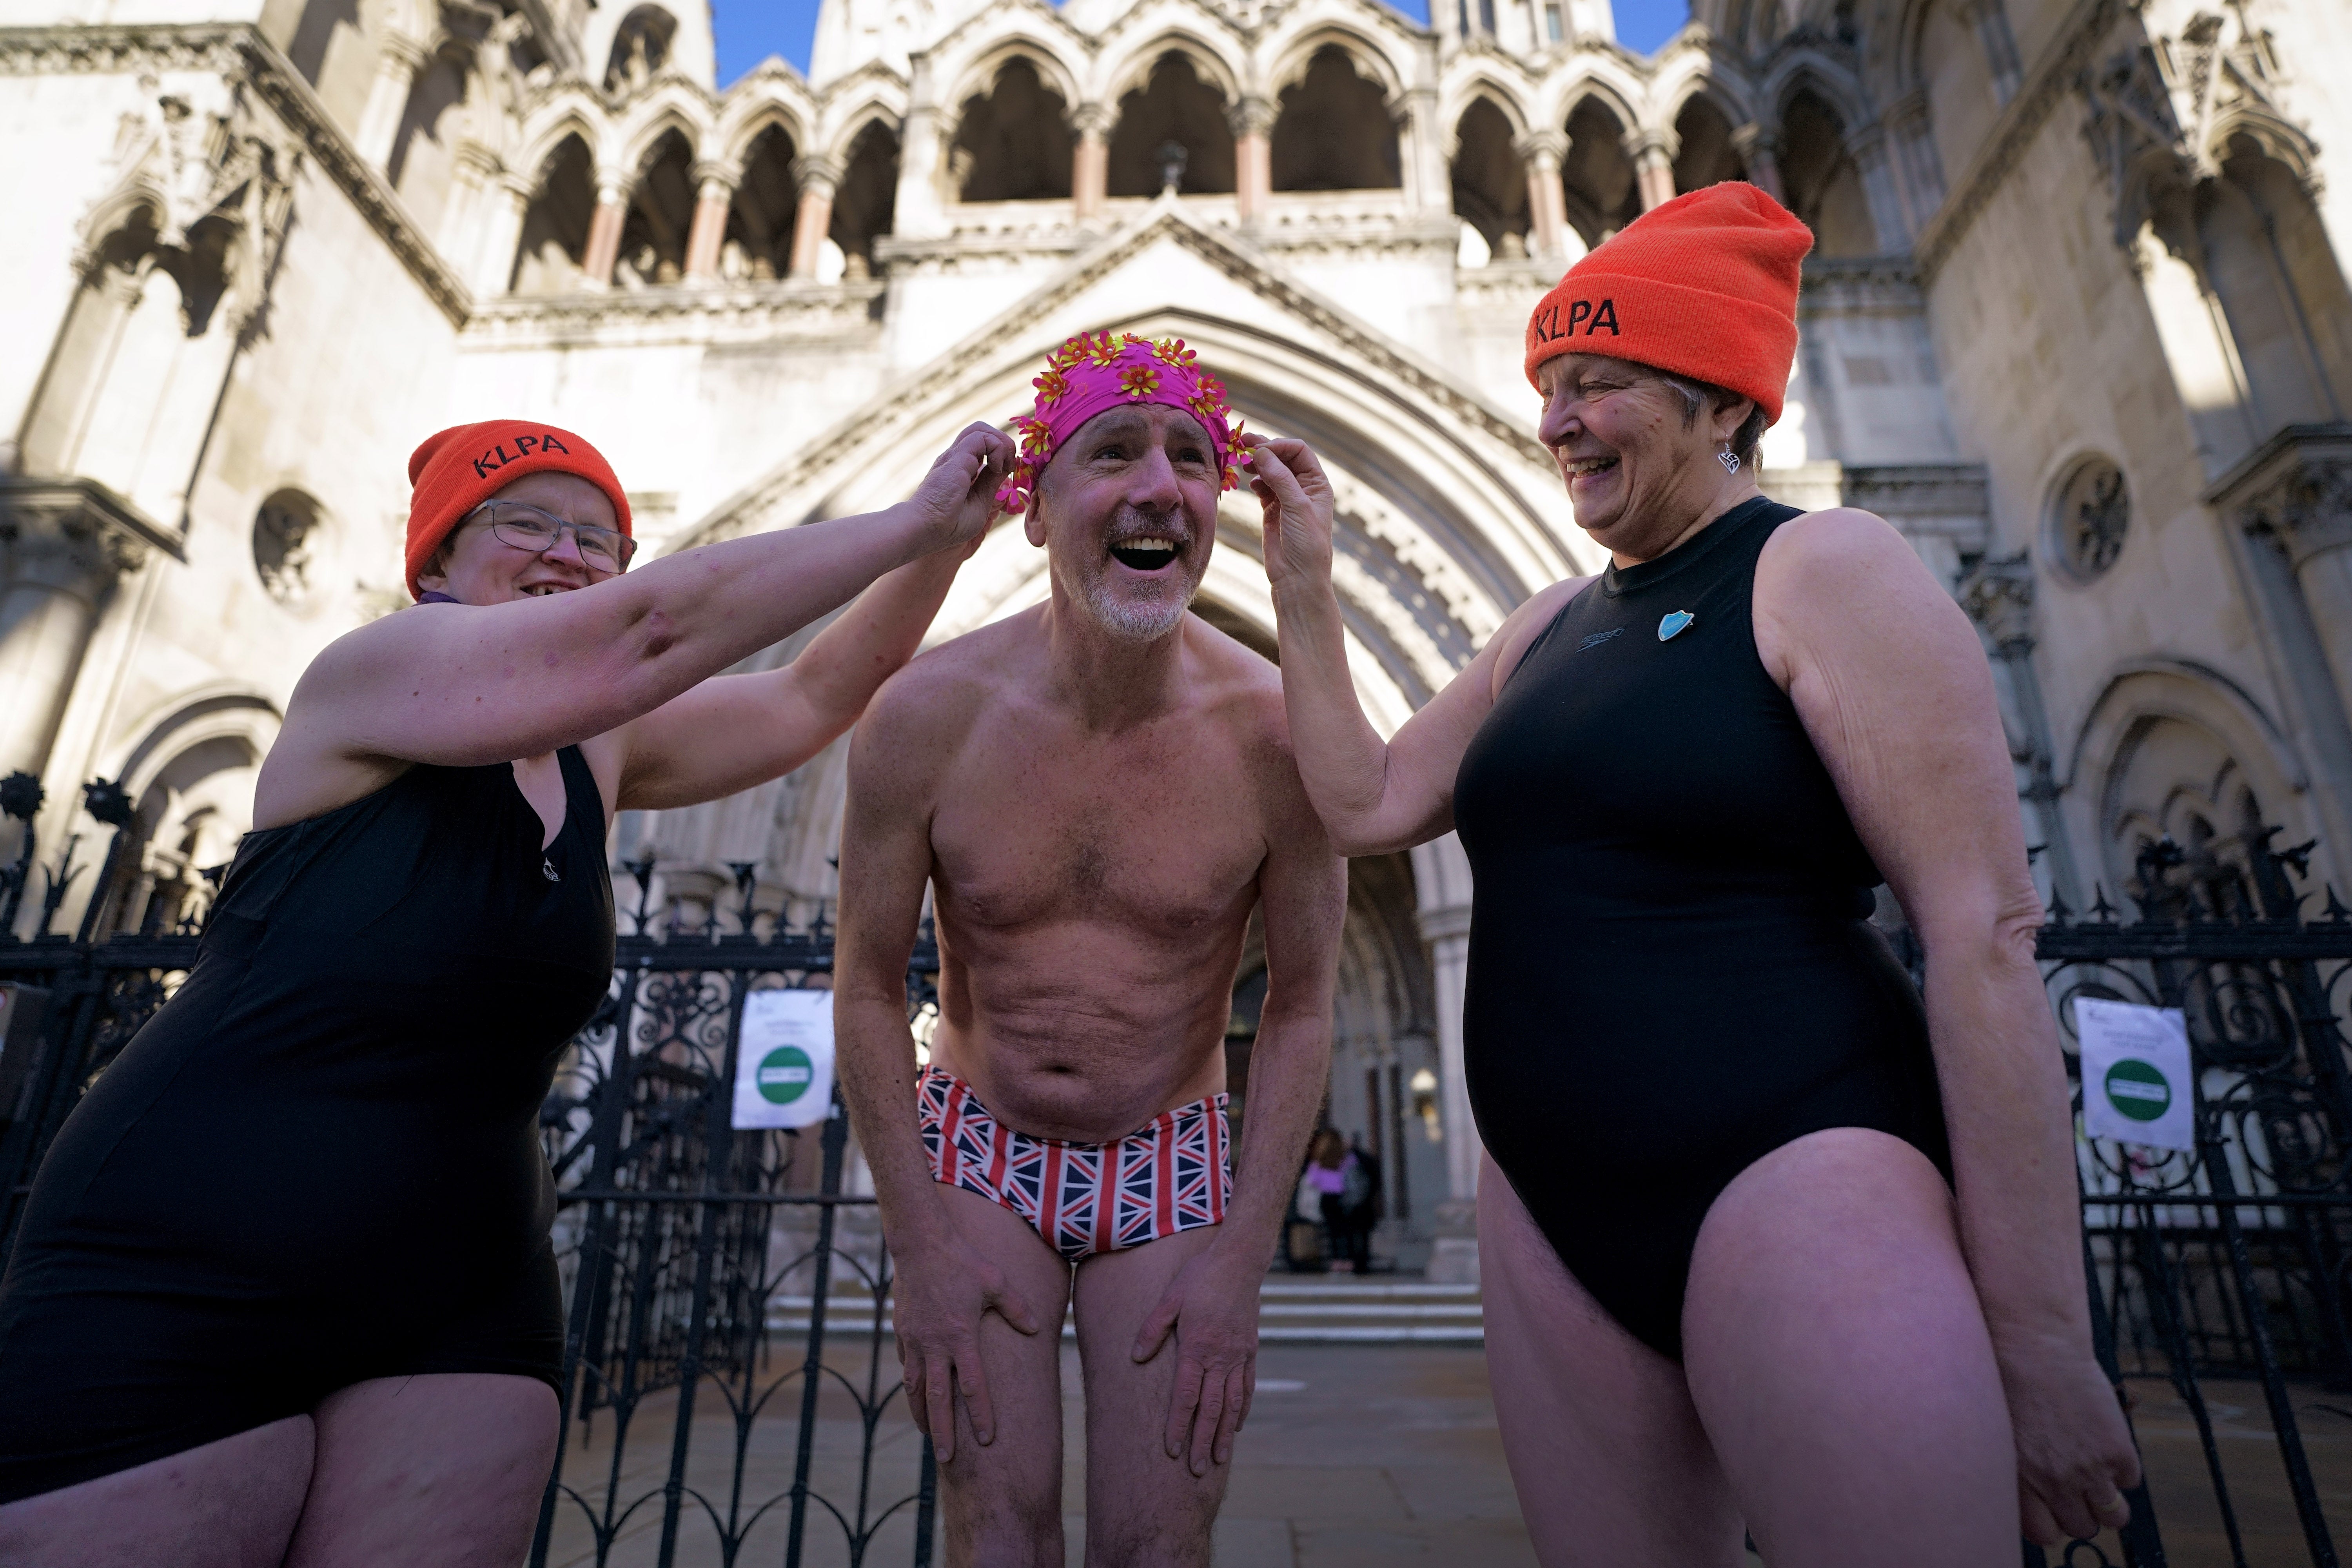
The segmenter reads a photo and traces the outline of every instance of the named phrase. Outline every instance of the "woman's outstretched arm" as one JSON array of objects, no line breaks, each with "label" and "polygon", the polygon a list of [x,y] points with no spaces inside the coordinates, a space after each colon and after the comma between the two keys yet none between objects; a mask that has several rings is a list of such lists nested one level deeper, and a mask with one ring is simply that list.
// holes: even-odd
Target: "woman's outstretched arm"
[{"label": "woman's outstretched arm", "polygon": [[1963,613],[1895,530],[1870,514],[1843,510],[1812,514],[1782,526],[1759,558],[1752,605],[1758,652],[1768,671],[1785,687],[1864,842],[1927,950],[1926,1011],[1954,1163],[1962,1243],[2001,1371],[2017,1445],[2026,1532],[2045,1543],[2121,1522],[2120,1489],[2137,1480],[2138,1462],[2116,1398],[2092,1352],[2069,1100],[2060,1042],[2033,952],[2042,911],[2030,876],[2010,758],[1985,656]]},{"label": "woman's outstretched arm", "polygon": [[932,552],[968,542],[985,531],[1013,446],[999,430],[975,424],[934,461],[911,500],[873,514],[836,520],[698,547],[581,590],[491,605],[441,605],[387,616],[336,641],[310,666],[295,691],[278,752],[320,764],[383,759],[448,765],[487,765],[574,744],[627,723],[846,601],[883,574]]},{"label": "woman's outstretched arm", "polygon": [[1453,827],[1453,792],[1463,755],[1491,709],[1505,677],[1534,636],[1588,578],[1548,586],[1515,610],[1467,667],[1384,742],[1361,710],[1348,663],[1342,616],[1332,582],[1333,496],[1318,461],[1303,441],[1244,437],[1253,445],[1252,485],[1264,512],[1265,558],[1276,610],[1285,701],[1297,764],[1308,795],[1335,847],[1346,857],[1386,853],[1436,838]]},{"label": "woman's outstretched arm", "polygon": [[787,665],[772,670],[709,679],[626,726],[627,752],[616,801],[617,809],[667,809],[714,799],[780,776],[806,762],[856,722],[878,688],[914,655],[962,563],[981,543],[977,536],[964,545],[940,549],[884,576],[863,593]]}]

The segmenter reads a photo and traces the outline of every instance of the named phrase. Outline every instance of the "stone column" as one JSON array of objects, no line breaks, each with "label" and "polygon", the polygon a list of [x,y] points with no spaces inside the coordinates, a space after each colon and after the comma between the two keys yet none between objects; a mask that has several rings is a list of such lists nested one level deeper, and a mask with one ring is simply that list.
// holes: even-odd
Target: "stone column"
[{"label": "stone column", "polygon": [[593,216],[583,263],[583,283],[587,288],[600,289],[610,287],[625,226],[629,196],[635,181],[616,171],[603,171],[599,173],[597,206]]},{"label": "stone column", "polygon": [[1450,173],[1444,145],[1444,129],[1439,117],[1437,89],[1431,86],[1415,86],[1404,93],[1402,106],[1404,123],[1401,128],[1412,163],[1411,200],[1414,207],[1427,216],[1451,214],[1452,206]]},{"label": "stone column", "polygon": [[2014,730],[2012,750],[2021,742],[2025,754],[2018,759],[2027,776],[2020,793],[2033,814],[2027,831],[2038,834],[2044,846],[2044,863],[2053,891],[2078,913],[2088,902],[2064,821],[2057,804],[2053,740],[2032,655],[2035,645],[2032,626],[2035,583],[2030,552],[2005,559],[1987,559],[1968,573],[1958,586],[1957,597],[1993,647],[2006,678]]},{"label": "stone column", "polygon": [[822,242],[829,235],[833,199],[844,170],[840,161],[819,153],[798,158],[793,165],[800,194],[790,253],[788,273],[793,279],[814,279]]},{"label": "stone column", "polygon": [[690,279],[710,279],[716,277],[731,199],[740,174],[730,166],[711,161],[698,163],[694,170],[698,184],[698,201],[694,210],[686,250],[684,274]]},{"label": "stone column", "polygon": [[1860,174],[1881,252],[1889,255],[1906,254],[1911,247],[1911,235],[1887,154],[1887,139],[1883,126],[1875,121],[1850,132],[1845,142]]},{"label": "stone column", "polygon": [[1638,188],[1644,211],[1656,207],[1675,196],[1673,162],[1679,150],[1678,139],[1673,132],[1648,127],[1626,133],[1622,145],[1635,165]]},{"label": "stone column", "polygon": [[1543,258],[1557,258],[1564,252],[1567,225],[1560,170],[1570,147],[1570,138],[1560,130],[1533,132],[1516,140],[1513,150],[1525,161],[1535,255]]},{"label": "stone column", "polygon": [[1116,118],[1110,107],[1097,101],[1080,104],[1071,118],[1076,133],[1073,147],[1072,186],[1075,219],[1082,225],[1099,220],[1107,199],[1108,137]]},{"label": "stone column", "polygon": [[353,138],[355,151],[369,164],[382,173],[394,149],[416,77],[431,56],[424,45],[397,32],[386,32],[369,96]]},{"label": "stone column", "polygon": [[151,546],[171,537],[111,493],[91,480],[0,479],[0,772],[44,773],[100,609],[118,578],[142,565]]},{"label": "stone column", "polygon": [[[2290,426],[2267,443],[2216,487],[2216,496],[2249,531],[2267,538],[2284,555],[2308,609],[2310,624],[2316,630],[2341,711],[2352,695],[2352,424]],[[2352,778],[2338,786],[2352,791]]]},{"label": "stone column", "polygon": [[1272,101],[1258,96],[1246,96],[1228,110],[1228,121],[1235,139],[1236,205],[1239,220],[1245,225],[1260,220],[1267,207],[1270,195],[1270,131],[1279,112]]},{"label": "stone column", "polygon": [[1746,165],[1748,182],[1785,205],[1786,196],[1778,159],[1786,145],[1777,128],[1751,122],[1734,131],[1732,143]]},{"label": "stone column", "polygon": [[1427,1275],[1434,1282],[1475,1282],[1477,1277],[1476,1200],[1483,1144],[1477,1136],[1467,1097],[1462,1019],[1466,981],[1470,909],[1467,903],[1419,910],[1417,920],[1431,956],[1438,1027],[1440,1109],[1449,1193],[1434,1210],[1436,1231]]},{"label": "stone column", "polygon": [[531,182],[509,171],[499,175],[494,187],[485,199],[486,213],[473,277],[473,289],[478,298],[508,292],[511,281],[522,229],[535,192]]},{"label": "stone column", "polygon": [[939,182],[941,166],[940,111],[934,102],[930,64],[927,51],[909,54],[909,105],[903,124],[898,184],[895,195],[892,230],[896,237],[913,239],[942,237],[950,231]]},{"label": "stone column", "polygon": [[439,247],[470,287],[473,268],[465,263],[476,256],[486,216],[486,195],[494,184],[499,166],[496,157],[488,148],[469,138],[460,142],[455,155],[451,189],[439,224]]}]

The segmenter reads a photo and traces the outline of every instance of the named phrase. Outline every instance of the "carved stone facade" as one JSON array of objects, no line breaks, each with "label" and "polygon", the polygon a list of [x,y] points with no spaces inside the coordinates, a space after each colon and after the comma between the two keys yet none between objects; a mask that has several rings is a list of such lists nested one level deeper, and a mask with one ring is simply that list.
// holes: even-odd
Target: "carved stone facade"
[{"label": "carved stone facade", "polygon": [[[1045,350],[1082,328],[1182,333],[1225,378],[1248,422],[1316,441],[1334,472],[1353,664],[1377,724],[1402,724],[1538,586],[1601,563],[1568,513],[1519,366],[1525,314],[1564,267],[1657,201],[1726,178],[1759,183],[1814,226],[1788,414],[1764,440],[1766,488],[1798,504],[1864,506],[1895,522],[1985,630],[2042,890],[2076,907],[2130,892],[2139,837],[2169,832],[2217,864],[2318,837],[2310,876],[2352,891],[2352,211],[2323,177],[2322,150],[2352,139],[2352,15],[2318,0],[1696,0],[1695,23],[1650,58],[1615,44],[1607,0],[1435,0],[1428,27],[1364,0],[824,0],[809,75],[772,59],[721,90],[700,5],[292,0],[241,19],[84,25],[68,0],[23,0],[0,32],[0,147],[14,172],[13,245],[2,253],[0,443],[0,757],[47,784],[42,843],[61,843],[87,778],[121,778],[138,815],[108,922],[169,920],[230,847],[293,679],[339,631],[397,606],[406,453],[423,434],[461,419],[527,412],[588,432],[614,458],[652,551],[881,505],[964,422],[1011,416]],[[1468,874],[1450,840],[1357,869],[1330,1114],[1385,1152],[1399,1256],[1475,1267],[1458,1226],[1479,1165],[1458,1069]],[[804,917],[830,896],[844,778],[837,748],[791,778],[716,805],[617,825],[615,857],[657,856],[657,894],[693,920],[752,862],[770,909]],[[1201,611],[1237,637],[1272,646],[1254,507],[1228,508]],[[946,637],[1038,600],[1042,564],[1008,530],[980,551],[940,619]]]}]

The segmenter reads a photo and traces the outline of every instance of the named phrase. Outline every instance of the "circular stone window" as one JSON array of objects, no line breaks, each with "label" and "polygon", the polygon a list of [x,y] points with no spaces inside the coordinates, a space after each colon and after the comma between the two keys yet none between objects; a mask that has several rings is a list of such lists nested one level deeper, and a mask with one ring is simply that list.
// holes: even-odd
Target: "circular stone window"
[{"label": "circular stone window", "polygon": [[310,596],[314,554],[320,542],[319,503],[299,490],[288,489],[274,493],[259,508],[253,527],[252,546],[257,572],[268,595],[284,606],[298,607]]},{"label": "circular stone window", "polygon": [[2123,546],[2129,523],[2130,503],[2125,479],[2118,468],[2105,458],[2093,458],[2077,465],[2054,496],[2050,521],[2051,546],[2057,559],[2076,580],[2090,581],[2112,567]]}]

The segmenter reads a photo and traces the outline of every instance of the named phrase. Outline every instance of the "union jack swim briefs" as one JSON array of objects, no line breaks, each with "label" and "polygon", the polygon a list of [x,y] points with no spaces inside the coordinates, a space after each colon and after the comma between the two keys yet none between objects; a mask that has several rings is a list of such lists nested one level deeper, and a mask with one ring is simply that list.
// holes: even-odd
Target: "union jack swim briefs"
[{"label": "union jack swim briefs", "polygon": [[1220,1093],[1164,1112],[1146,1126],[1111,1143],[1090,1143],[1034,1137],[1005,1127],[986,1110],[963,1080],[926,1064],[918,1074],[919,1122],[935,1181],[989,1197],[1029,1222],[1065,1258],[1076,1264],[1092,1254],[1135,1247],[1178,1232],[1221,1224],[1230,1197],[1228,1095]]}]

